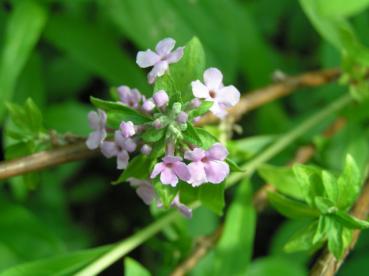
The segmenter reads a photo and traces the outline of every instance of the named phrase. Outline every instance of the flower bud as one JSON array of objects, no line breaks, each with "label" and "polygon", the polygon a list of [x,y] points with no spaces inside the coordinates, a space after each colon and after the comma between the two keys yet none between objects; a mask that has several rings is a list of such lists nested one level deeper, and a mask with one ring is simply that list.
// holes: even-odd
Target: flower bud
[{"label": "flower bud", "polygon": [[192,108],[196,108],[200,106],[201,104],[201,100],[197,98],[193,98],[195,99],[191,100],[191,106]]},{"label": "flower bud", "polygon": [[149,145],[145,144],[144,144],[141,149],[141,153],[145,155],[149,155],[151,153],[152,149]]},{"label": "flower bud", "polygon": [[175,102],[172,107],[173,113],[175,114],[179,114],[181,111],[182,107],[181,103],[177,102]]},{"label": "flower bud", "polygon": [[134,124],[130,121],[126,122],[122,122],[120,126],[121,132],[123,136],[123,137],[127,138],[132,136],[135,135],[135,128]]},{"label": "flower bud", "polygon": [[153,126],[157,129],[158,129],[162,128],[162,124],[160,119],[158,118],[159,119],[155,119],[153,123]]},{"label": "flower bud", "polygon": [[150,99],[148,99],[144,101],[142,105],[142,109],[147,112],[151,112],[155,107],[155,106],[154,102]]},{"label": "flower bud", "polygon": [[153,96],[154,103],[159,107],[162,107],[168,104],[169,100],[168,94],[163,90],[158,90],[160,91],[155,92]]},{"label": "flower bud", "polygon": [[176,121],[180,124],[185,124],[187,122],[188,118],[188,114],[182,111],[178,114],[178,115],[176,119]]}]

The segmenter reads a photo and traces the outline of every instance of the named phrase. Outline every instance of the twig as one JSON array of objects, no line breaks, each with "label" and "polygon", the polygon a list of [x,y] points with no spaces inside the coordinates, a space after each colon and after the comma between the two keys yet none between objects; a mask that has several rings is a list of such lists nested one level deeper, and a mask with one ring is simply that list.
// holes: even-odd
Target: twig
[{"label": "twig", "polygon": [[[194,268],[203,257],[215,246],[219,239],[223,228],[223,224],[220,224],[216,230],[210,235],[204,238],[208,242],[204,244],[199,243],[190,256],[177,266],[171,276],[181,276],[185,275]],[[266,208],[268,202],[267,199],[267,195],[269,191],[274,191],[275,187],[270,184],[265,184],[254,194],[253,199],[253,204],[257,212],[260,213]],[[309,161],[313,156],[315,152],[315,147],[312,145],[306,145],[299,148],[296,153],[294,158],[288,165],[292,165],[296,163],[305,163]],[[346,119],[342,118],[338,118],[324,131],[323,136],[327,138],[334,136],[337,133],[344,127],[346,123]],[[369,194],[369,187],[368,192]]]},{"label": "twig", "polygon": [[[318,258],[310,272],[310,276],[329,276],[334,275],[339,269],[347,257],[354,248],[360,235],[361,231],[359,230],[354,230],[352,240],[348,247],[345,251],[343,256],[341,260],[337,260],[326,248],[320,257]],[[352,215],[360,219],[365,220],[368,218],[369,210],[369,179],[363,188],[362,192],[360,196],[356,202],[351,212]]]},{"label": "twig", "polygon": [[[242,97],[240,101],[236,106],[229,110],[231,116],[236,122],[245,113],[273,100],[290,94],[295,90],[302,87],[313,87],[325,84],[334,80],[340,75],[339,69],[326,69],[302,74],[294,77],[287,77],[285,80],[251,92]],[[54,149],[38,153],[25,157],[9,161],[0,162],[0,180],[34,171],[35,171],[73,161],[85,159],[98,155],[97,151],[92,152],[80,142]],[[198,125],[202,125],[218,121],[217,118],[208,114],[200,121]]]},{"label": "twig", "polygon": [[2,180],[14,176],[24,174],[29,172],[38,171],[47,168],[73,161],[81,160],[93,157],[98,155],[100,153],[97,151],[92,151],[87,148],[84,141],[50,150],[37,153],[29,156],[0,163],[0,180]]}]

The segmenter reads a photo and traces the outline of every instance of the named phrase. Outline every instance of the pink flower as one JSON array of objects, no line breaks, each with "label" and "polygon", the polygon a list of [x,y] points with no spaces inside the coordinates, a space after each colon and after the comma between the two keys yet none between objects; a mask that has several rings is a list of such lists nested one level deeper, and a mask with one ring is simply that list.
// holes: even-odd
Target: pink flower
[{"label": "pink flower", "polygon": [[167,93],[163,90],[158,90],[160,91],[155,92],[153,96],[153,100],[156,106],[161,107],[163,107],[167,105],[169,101],[169,97]]},{"label": "pink flower", "polygon": [[220,143],[215,143],[211,148],[206,151],[200,148],[196,148],[191,151],[187,151],[185,154],[185,159],[193,161],[188,166],[191,176],[189,182],[193,187],[202,185],[200,184],[211,182],[209,183],[217,184],[223,182],[223,181],[229,173],[230,170],[228,164],[224,161],[228,153],[227,149]]},{"label": "pink flower", "polygon": [[156,46],[156,52],[149,49],[145,51],[140,51],[137,55],[136,62],[141,68],[145,68],[153,66],[153,68],[148,75],[148,83],[153,84],[157,77],[162,77],[168,69],[170,64],[178,62],[183,56],[184,47],[180,47],[176,49],[176,50],[172,52],[175,45],[175,40],[171,38],[165,38],[159,42]]},{"label": "pink flower", "polygon": [[142,96],[140,92],[136,89],[131,89],[127,86],[120,86],[116,89],[118,89],[118,92],[121,102],[132,108],[137,109],[142,98]]},{"label": "pink flower", "polygon": [[226,109],[233,106],[237,104],[240,98],[240,93],[233,85],[227,86],[223,86],[223,75],[218,69],[214,68],[210,68],[205,71],[203,75],[205,84],[204,84],[198,80],[191,82],[192,87],[193,95],[198,98],[202,98],[208,101],[212,101],[213,104],[210,110],[213,114],[220,118],[224,118],[227,113]]},{"label": "pink flower", "polygon": [[178,184],[178,178],[187,182],[190,178],[190,174],[186,164],[181,162],[182,158],[171,155],[168,155],[163,158],[163,162],[157,163],[154,168],[151,174],[150,178],[155,178],[160,173],[160,180],[162,184],[168,185],[168,184],[174,187]]},{"label": "pink flower", "polygon": [[123,137],[128,138],[134,136],[135,134],[136,133],[134,124],[130,121],[126,122],[123,121],[120,125],[121,132],[123,136]]},{"label": "pink flower", "polygon": [[127,167],[129,159],[129,154],[127,153],[133,152],[136,148],[136,143],[130,138],[124,138],[120,131],[116,131],[114,137],[115,137],[114,141],[108,141],[104,142],[101,146],[101,150],[104,156],[108,158],[115,156],[117,157],[117,169],[124,169]]},{"label": "pink flower", "polygon": [[101,110],[98,110],[98,112],[92,111],[88,113],[88,118],[90,127],[95,131],[91,132],[86,142],[86,146],[91,150],[96,149],[100,146],[106,137],[107,135],[105,128],[106,124],[107,116],[105,112]]},{"label": "pink flower", "polygon": [[136,188],[136,192],[139,197],[143,200],[145,204],[150,205],[157,197],[155,190],[151,183],[148,181],[143,180],[134,178],[129,178],[128,181],[129,181],[131,186]]},{"label": "pink flower", "polygon": [[142,109],[144,111],[147,113],[148,113],[152,112],[155,107],[155,105],[152,99],[151,98],[149,99],[145,99],[143,100]]}]

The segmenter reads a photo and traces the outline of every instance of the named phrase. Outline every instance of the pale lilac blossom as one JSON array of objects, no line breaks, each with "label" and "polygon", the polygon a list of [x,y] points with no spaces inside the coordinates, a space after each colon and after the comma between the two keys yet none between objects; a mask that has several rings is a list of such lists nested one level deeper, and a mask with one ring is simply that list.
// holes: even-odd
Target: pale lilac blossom
[{"label": "pale lilac blossom", "polygon": [[196,108],[200,106],[201,104],[201,100],[199,98],[195,98],[191,100],[191,108]]},{"label": "pale lilac blossom", "polygon": [[153,96],[153,100],[156,106],[161,107],[163,107],[167,105],[169,101],[169,97],[167,93],[163,90],[158,90],[160,91],[155,92]]},{"label": "pale lilac blossom", "polygon": [[142,96],[140,92],[136,89],[135,88],[131,89],[127,86],[119,86],[117,89],[121,102],[132,108],[137,109],[142,98]]},{"label": "pale lilac blossom", "polygon": [[227,149],[220,143],[216,143],[210,148],[206,151],[200,148],[196,148],[192,150],[185,153],[185,158],[192,161],[188,166],[191,176],[189,182],[193,187],[198,186],[204,183],[210,183],[217,184],[222,182],[226,177],[229,173],[230,169],[228,164],[223,161],[227,158],[228,153]]},{"label": "pale lilac blossom", "polygon": [[98,112],[92,111],[88,113],[88,119],[90,127],[94,130],[94,131],[90,133],[88,138],[86,142],[86,146],[91,150],[96,149],[100,146],[106,137],[107,135],[106,129],[106,124],[107,116],[105,112],[101,110],[98,110]]},{"label": "pale lilac blossom", "polygon": [[151,153],[152,149],[152,147],[146,144],[144,144],[141,148],[141,153],[145,155],[149,155]]},{"label": "pale lilac blossom", "polygon": [[213,114],[220,118],[224,118],[227,114],[227,108],[231,107],[237,104],[240,98],[240,92],[233,85],[227,86],[223,86],[223,76],[221,72],[216,68],[208,68],[204,73],[204,84],[198,80],[191,82],[192,87],[193,95],[198,98],[204,99],[208,101],[212,101],[214,103],[210,109]]},{"label": "pale lilac blossom", "polygon": [[123,137],[128,138],[134,136],[136,133],[135,127],[133,123],[131,121],[125,122],[123,121],[120,125],[121,132],[123,136]]},{"label": "pale lilac blossom", "polygon": [[104,156],[108,158],[110,158],[116,156],[117,158],[117,169],[125,169],[128,165],[129,157],[129,153],[135,151],[137,145],[133,139],[123,137],[123,136],[120,131],[116,131],[114,137],[114,141],[105,141],[101,146],[101,150]]},{"label": "pale lilac blossom", "polygon": [[155,190],[151,183],[148,181],[135,178],[129,178],[128,181],[129,181],[131,186],[136,188],[136,192],[139,197],[143,200],[145,204],[150,205],[157,197]]},{"label": "pale lilac blossom", "polygon": [[145,112],[149,113],[153,111],[152,110],[155,108],[155,105],[152,99],[151,98],[149,99],[144,99],[142,106],[142,108]]},{"label": "pale lilac blossom", "polygon": [[151,71],[149,72],[148,77],[148,83],[153,84],[157,77],[163,76],[168,69],[170,64],[178,62],[182,58],[184,51],[184,47],[180,47],[173,51],[172,51],[175,45],[175,40],[171,38],[165,38],[158,43],[155,48],[156,52],[149,49],[145,51],[141,51],[137,53],[136,63],[142,68],[153,67]]},{"label": "pale lilac blossom", "polygon": [[178,184],[178,179],[185,181],[189,181],[190,177],[190,174],[186,164],[180,161],[183,160],[179,157],[171,155],[166,155],[162,160],[164,162],[157,163],[154,168],[152,172],[150,177],[153,178],[160,174],[160,180],[162,184],[166,185],[170,185],[174,187]]},{"label": "pale lilac blossom", "polygon": [[185,112],[181,111],[177,116],[176,120],[179,124],[183,124],[187,122],[188,118],[188,114]]}]

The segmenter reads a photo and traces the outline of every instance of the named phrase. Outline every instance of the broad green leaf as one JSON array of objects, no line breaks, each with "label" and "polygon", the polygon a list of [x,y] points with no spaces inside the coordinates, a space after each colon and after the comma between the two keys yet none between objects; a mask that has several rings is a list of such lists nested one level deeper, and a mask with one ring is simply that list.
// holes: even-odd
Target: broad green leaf
[{"label": "broad green leaf", "polygon": [[306,276],[307,272],[304,267],[300,264],[296,264],[293,260],[288,258],[274,257],[262,257],[264,258],[259,258],[252,262],[247,272],[246,276],[262,276],[271,275],[275,276],[279,275],[288,276]]},{"label": "broad green leaf", "polygon": [[190,120],[197,117],[202,115],[209,111],[213,104],[213,102],[209,101],[203,101],[199,107],[188,112],[189,118]]},{"label": "broad green leaf", "polygon": [[118,102],[108,101],[102,100],[94,97],[90,97],[91,102],[94,106],[103,110],[107,112],[108,118],[108,123],[113,127],[117,128],[122,121],[131,121],[135,124],[140,124],[145,123],[150,121],[149,118],[133,109],[130,108],[123,104]]},{"label": "broad green leaf", "polygon": [[295,233],[284,246],[284,250],[289,253],[295,252],[298,251],[308,251],[314,249],[314,247],[313,238],[317,230],[318,226],[318,222],[314,221],[306,227],[303,228],[296,232]]},{"label": "broad green leaf", "polygon": [[69,56],[93,72],[97,74],[113,85],[117,85],[124,83],[130,86],[137,86],[142,89],[147,89],[146,79],[143,73],[136,65],[133,60],[126,55],[119,45],[119,40],[109,32],[105,31],[99,26],[84,19],[61,15],[54,15],[50,19],[45,30],[45,38],[56,47],[64,52]]},{"label": "broad green leaf", "polygon": [[135,260],[129,257],[126,257],[124,260],[124,275],[129,276],[150,276],[151,274],[147,269],[138,262]]},{"label": "broad green leaf", "polygon": [[326,215],[328,215],[337,212],[338,209],[332,201],[325,197],[320,196],[316,196],[314,199],[314,201],[315,205],[321,214]]},{"label": "broad green leaf", "polygon": [[181,202],[184,204],[190,204],[194,202],[199,199],[199,194],[200,190],[197,186],[196,189],[186,182],[182,182],[181,180],[179,188],[180,203]]},{"label": "broad green leaf", "polygon": [[194,128],[201,141],[202,145],[202,146],[204,149],[208,149],[213,145],[216,143],[219,143],[217,139],[218,138],[216,138],[206,130],[202,128]]},{"label": "broad green leaf", "polygon": [[121,183],[125,181],[129,178],[147,179],[148,178],[152,168],[155,161],[155,160],[151,159],[150,156],[146,156],[142,154],[140,154],[129,161],[127,168],[126,168],[117,180],[113,182],[113,184],[117,184]]},{"label": "broad green leaf", "polygon": [[323,242],[326,238],[329,230],[331,226],[330,225],[331,221],[332,221],[329,216],[322,215],[319,217],[318,224],[318,225],[315,233],[313,237],[312,242],[315,244]]},{"label": "broad green leaf", "polygon": [[269,194],[268,192],[268,199],[274,208],[283,215],[289,218],[296,219],[306,217],[317,217],[319,216],[319,212],[315,209],[313,209],[305,204],[296,200],[291,199],[278,193],[274,193],[270,192]]},{"label": "broad green leaf", "polygon": [[330,173],[327,171],[323,170],[322,173],[322,182],[324,186],[325,192],[327,195],[329,200],[330,200],[334,203],[338,202],[337,201],[338,195],[338,187],[336,178]]},{"label": "broad green leaf", "polygon": [[18,265],[11,268],[1,273],[0,274],[2,276],[17,276],[21,275],[28,276],[34,275],[45,276],[50,275],[50,274],[59,276],[74,275],[83,268],[90,263],[94,261],[101,256],[110,250],[113,246],[105,246],[98,248],[92,249],[69,253],[54,257],[39,260]]},{"label": "broad green leaf", "polygon": [[337,180],[338,190],[338,194],[337,205],[340,209],[345,210],[349,209],[361,190],[362,183],[362,179],[361,174],[357,166],[355,160],[350,156],[352,155],[347,155],[346,157],[344,169],[341,175]]},{"label": "broad green leaf", "polygon": [[214,212],[219,215],[222,215],[225,204],[224,194],[225,190],[225,186],[224,181],[223,183],[217,184],[211,184],[209,183],[201,185],[198,189],[199,189],[199,198],[202,204],[206,207]]},{"label": "broad green leaf", "polygon": [[333,216],[337,222],[341,223],[344,227],[351,229],[365,229],[369,228],[369,222],[364,220],[361,220],[353,216],[346,214],[346,213],[341,211],[337,211],[337,212],[333,214]]},{"label": "broad green leaf", "polygon": [[43,120],[42,115],[40,110],[33,101],[32,99],[28,98],[26,101],[25,106],[25,110],[28,115],[29,123],[29,128],[35,133],[39,132],[43,130]]},{"label": "broad green leaf", "polygon": [[293,166],[293,171],[301,190],[304,199],[310,206],[314,207],[314,201],[316,196],[323,196],[324,192],[324,189],[321,178],[321,172],[319,168],[305,165],[297,164]]},{"label": "broad green leaf", "polygon": [[330,225],[332,225],[331,226],[328,233],[328,248],[331,253],[338,259],[342,257],[345,250],[351,241],[352,237],[352,230],[349,229],[344,227],[339,223],[333,220]]},{"label": "broad green leaf", "polygon": [[325,0],[318,0],[317,3],[318,9],[321,13],[322,15],[326,16],[330,16],[334,17],[335,16],[350,16],[359,13],[364,10],[369,6],[369,1],[367,0],[354,0],[350,1],[340,0],[329,1]]},{"label": "broad green leaf", "polygon": [[177,63],[170,65],[168,72],[163,76],[156,80],[154,91],[157,91],[163,89],[167,92],[169,96],[172,103],[176,101],[183,103],[187,102],[194,97],[193,96],[191,86],[191,82],[198,79],[202,79],[202,75],[205,68],[205,54],[203,48],[199,39],[195,37],[185,45],[184,54],[181,60]]},{"label": "broad green leaf", "polygon": [[302,200],[303,198],[300,186],[291,168],[282,167],[278,167],[270,165],[264,164],[258,170],[259,175],[268,183],[272,184],[280,192],[286,195]]},{"label": "broad green leaf", "polygon": [[15,87],[18,78],[28,59],[38,40],[46,22],[47,16],[45,9],[35,1],[28,0],[26,1],[16,1],[14,4],[14,8],[7,24],[4,45],[1,52],[0,61],[0,122],[4,114],[4,102],[9,101],[12,97]]},{"label": "broad green leaf", "polygon": [[198,129],[193,127],[194,126],[190,123],[187,123],[187,128],[186,130],[182,132],[184,140],[189,143],[200,147],[203,147],[203,140],[198,133]]},{"label": "broad green leaf", "polygon": [[159,197],[165,209],[170,207],[172,202],[177,194],[179,188],[178,185],[175,187],[171,187],[173,186],[162,184],[159,179],[155,179],[154,181],[153,179],[153,185],[155,189],[155,190]]},{"label": "broad green leaf", "polygon": [[141,137],[145,142],[154,143],[162,139],[164,136],[166,132],[166,128],[159,129],[153,128],[149,128],[141,134]]},{"label": "broad green leaf", "polygon": [[250,181],[246,178],[240,185],[237,190],[236,195],[229,208],[226,215],[223,233],[215,249],[214,269],[212,275],[246,275],[247,270],[252,256],[253,249],[253,245],[256,223],[256,213],[252,204],[252,190]]}]

